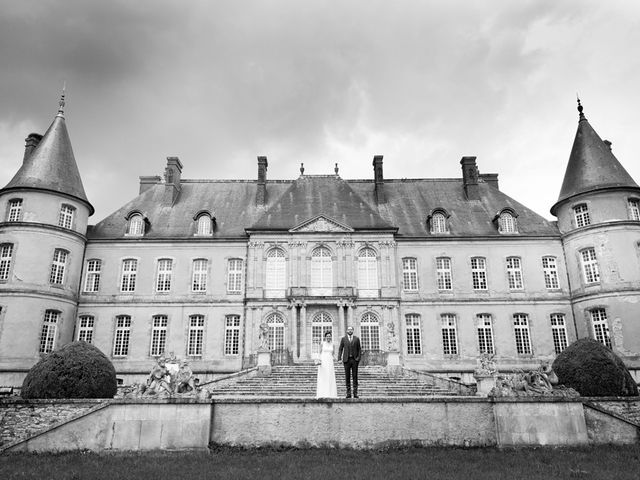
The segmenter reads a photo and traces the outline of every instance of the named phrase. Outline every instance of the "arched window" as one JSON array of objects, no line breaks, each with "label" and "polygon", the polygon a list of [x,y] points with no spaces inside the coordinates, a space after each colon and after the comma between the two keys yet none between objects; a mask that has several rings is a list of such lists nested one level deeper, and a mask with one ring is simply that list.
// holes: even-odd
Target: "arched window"
[{"label": "arched window", "polygon": [[204,213],[197,217],[197,229],[196,236],[211,236],[213,231],[212,228],[212,219],[208,214]]},{"label": "arched window", "polygon": [[380,350],[380,341],[379,322],[377,317],[372,313],[367,312],[362,316],[360,325],[361,341],[361,346],[363,350]]},{"label": "arched window", "polygon": [[273,313],[268,316],[267,321],[268,328],[269,332],[268,341],[268,346],[270,350],[280,350],[284,349],[284,337],[285,339],[284,330],[284,319],[279,313]]},{"label": "arched window", "polygon": [[135,213],[129,217],[128,222],[128,226],[127,235],[134,236],[140,236],[144,235],[145,231],[144,224],[144,220],[141,214]]},{"label": "arched window", "polygon": [[332,260],[331,253],[327,247],[318,247],[312,251],[311,266],[311,287],[317,289],[331,289],[333,285]]},{"label": "arched window", "polygon": [[518,233],[517,232],[516,216],[512,212],[507,210],[503,210],[498,216],[498,227],[499,233],[504,234]]},{"label": "arched window", "polygon": [[286,287],[286,260],[284,251],[279,248],[272,248],[267,252],[266,265],[266,279],[265,286],[266,290],[271,290],[284,291]]},{"label": "arched window", "polygon": [[431,221],[431,233],[436,234],[441,234],[447,232],[446,223],[446,217],[442,212],[438,212],[433,214]]},{"label": "arched window", "polygon": [[313,317],[311,330],[312,334],[312,354],[320,354],[322,342],[323,341],[325,333],[332,330],[332,324],[333,324],[331,316],[325,312],[319,312]]},{"label": "arched window", "polygon": [[378,282],[378,270],[376,254],[374,250],[370,248],[363,248],[360,252],[358,258],[358,291],[359,295],[368,297],[377,296]]}]

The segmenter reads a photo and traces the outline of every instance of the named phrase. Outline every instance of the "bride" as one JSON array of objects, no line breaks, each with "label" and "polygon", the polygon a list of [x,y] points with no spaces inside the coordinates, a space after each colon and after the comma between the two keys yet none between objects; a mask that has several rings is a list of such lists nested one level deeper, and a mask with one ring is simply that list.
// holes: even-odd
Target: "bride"
[{"label": "bride", "polygon": [[329,331],[324,334],[324,340],[321,345],[320,362],[317,374],[317,385],[316,398],[337,398],[337,390],[334,366],[334,347],[332,341],[332,333]]}]

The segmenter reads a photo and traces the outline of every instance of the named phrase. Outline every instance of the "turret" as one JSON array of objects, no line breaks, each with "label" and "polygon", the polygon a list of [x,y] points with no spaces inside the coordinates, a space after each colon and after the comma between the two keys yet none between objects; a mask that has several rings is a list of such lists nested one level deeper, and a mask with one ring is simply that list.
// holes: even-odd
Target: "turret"
[{"label": "turret", "polygon": [[0,247],[3,253],[3,264],[0,270],[0,304],[3,310],[3,331],[0,337],[0,384],[19,384],[23,375],[42,355],[72,340],[86,239],[88,217],[95,211],[86,196],[74,156],[66,126],[63,93],[57,115],[44,135],[31,134],[27,139],[22,164],[13,178],[0,192],[0,212],[5,212],[0,225]]}]

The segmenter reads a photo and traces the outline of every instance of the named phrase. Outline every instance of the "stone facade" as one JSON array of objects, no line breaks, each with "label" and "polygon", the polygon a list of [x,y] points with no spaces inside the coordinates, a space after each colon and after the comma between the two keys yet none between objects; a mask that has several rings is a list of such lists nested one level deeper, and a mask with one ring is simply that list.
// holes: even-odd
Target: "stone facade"
[{"label": "stone facade", "polygon": [[559,222],[549,222],[500,191],[497,174],[480,174],[474,157],[461,158],[461,179],[384,179],[382,156],[375,156],[371,180],[346,180],[337,175],[303,175],[293,180],[268,180],[266,157],[258,157],[257,180],[183,180],[181,161],[169,156],[163,176],[141,176],[139,195],[93,226],[87,224],[93,208],[86,198],[78,172],[61,110],[40,142],[30,136],[23,166],[0,194],[0,249],[0,385],[20,385],[27,371],[42,354],[73,340],[89,340],[110,357],[123,384],[144,380],[157,357],[172,353],[187,360],[202,382],[256,365],[260,347],[270,349],[272,364],[311,363],[323,332],[331,328],[336,344],[350,324],[363,341],[365,363],[384,363],[390,352],[404,367],[474,383],[472,374],[481,353],[493,354],[499,371],[530,370],[549,360],[578,337],[593,337],[612,346],[636,375],[640,368],[640,189],[582,115],[559,200],[551,209]]}]

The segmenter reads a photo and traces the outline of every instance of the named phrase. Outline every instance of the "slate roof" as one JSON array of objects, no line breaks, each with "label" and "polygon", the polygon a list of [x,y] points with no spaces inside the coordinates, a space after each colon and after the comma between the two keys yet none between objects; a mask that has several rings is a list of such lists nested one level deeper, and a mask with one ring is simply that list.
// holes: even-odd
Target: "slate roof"
[{"label": "slate roof", "polygon": [[629,188],[640,189],[636,183],[612,153],[610,146],[603,141],[590,124],[579,106],[580,116],[576,134],[567,166],[558,201],[551,209],[551,213],[555,215],[558,204],[574,196],[584,193],[614,188]]},{"label": "slate roof", "polygon": [[557,236],[558,232],[555,222],[550,222],[507,196],[492,185],[479,180],[480,200],[467,200],[461,179],[432,179],[386,180],[384,185],[387,202],[376,206],[373,180],[344,180],[337,176],[302,176],[295,180],[268,180],[266,206],[256,206],[257,181],[211,180],[182,180],[182,191],[172,206],[165,183],[156,184],[90,229],[88,233],[90,239],[125,238],[128,214],[135,210],[148,218],[150,226],[143,239],[182,238],[194,238],[196,224],[194,215],[203,210],[209,210],[217,220],[213,239],[247,237],[247,230],[274,231],[287,231],[312,218],[322,215],[359,231],[384,230],[396,233],[398,237],[430,237],[426,221],[427,216],[436,208],[443,208],[449,215],[450,237],[505,236],[498,233],[494,218],[503,208],[511,208],[517,215],[519,236]]},{"label": "slate roof", "polygon": [[40,142],[9,183],[2,190],[20,189],[25,188],[32,189],[47,190],[72,196],[86,203],[93,215],[94,209],[87,199],[75,159],[63,114],[60,112],[55,118]]}]

